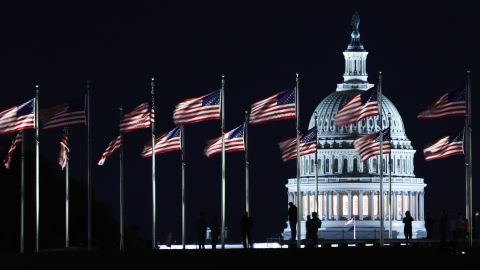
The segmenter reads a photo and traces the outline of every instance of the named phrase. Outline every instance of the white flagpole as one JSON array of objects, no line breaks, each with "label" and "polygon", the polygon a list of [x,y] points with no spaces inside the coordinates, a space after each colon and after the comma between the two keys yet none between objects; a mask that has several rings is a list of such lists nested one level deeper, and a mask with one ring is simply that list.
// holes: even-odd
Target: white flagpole
[{"label": "white flagpole", "polygon": [[[314,160],[315,167],[315,207],[315,212],[319,213],[319,199],[318,195],[319,191],[318,184],[318,148],[317,134],[315,137],[315,148],[316,146],[315,153],[315,157],[314,155],[315,161]],[[314,123],[315,121],[314,127],[317,128],[317,112],[314,112]],[[322,219],[321,215],[320,218],[321,219]]]},{"label": "white flagpole", "polygon": [[[120,149],[119,158],[119,203],[120,207],[119,212],[120,218],[120,240],[119,247],[120,251],[124,251],[124,208],[124,190],[123,161],[124,149],[123,144]],[[121,121],[123,114],[123,109],[121,106],[119,109],[120,122]],[[123,140],[123,137],[120,133],[120,140]]]},{"label": "white flagpole", "polygon": [[299,152],[300,142],[299,115],[300,117],[299,102],[299,75],[300,74],[296,73],[296,86],[295,90],[296,118],[296,145],[297,143],[296,150],[296,163],[297,169],[296,167],[297,185],[297,248],[301,248],[301,231],[302,207],[301,203],[300,182],[300,156]]},{"label": "white flagpole", "polygon": [[155,109],[155,94],[154,89],[155,85],[154,83],[154,79],[152,76],[151,81],[151,118],[152,116],[151,123],[151,129],[152,151],[152,249],[155,250],[156,248],[156,175],[155,154],[155,113],[154,115]]},{"label": "white flagpole", "polygon": [[353,216],[353,221],[354,235],[354,240],[356,240],[356,229],[355,216]]},{"label": "white flagpole", "polygon": [[183,249],[185,249],[186,235],[186,217],[185,219],[186,211],[186,206],[185,185],[185,178],[186,170],[185,172],[186,166],[185,151],[184,130],[184,126],[182,125],[180,126],[181,146],[181,151],[182,173],[182,245]]},{"label": "white flagpole", "polygon": [[35,252],[39,252],[39,213],[40,215],[39,209],[39,205],[40,201],[39,194],[40,171],[39,160],[39,150],[40,152],[39,143],[39,85],[36,85],[36,89],[35,110],[35,130],[36,152],[36,162],[35,160],[36,168],[35,174],[36,178],[35,186],[36,202],[36,214],[35,225],[36,223],[35,230]]},{"label": "white flagpole", "polygon": [[[251,214],[249,208],[249,168],[248,147],[248,119],[249,117],[248,110],[245,110],[244,131],[244,138],[245,158],[245,205],[245,210],[248,215],[251,216]],[[246,246],[249,247],[250,245],[248,237],[246,239]]]},{"label": "white flagpole", "polygon": [[383,72],[379,71],[379,75],[378,94],[377,98],[378,102],[379,117],[380,127],[380,187],[379,191],[380,211],[380,247],[384,247],[384,209],[383,178],[383,169],[384,164],[383,159],[383,135],[382,102],[382,73]]},{"label": "white flagpole", "polygon": [[90,251],[91,249],[91,226],[92,222],[91,213],[91,196],[92,192],[91,181],[91,114],[90,107],[91,109],[90,102],[90,85],[91,81],[87,79],[87,250]]},{"label": "white flagpole", "polygon": [[467,211],[469,243],[469,247],[472,247],[473,243],[473,232],[472,227],[473,209],[472,186],[472,152],[471,135],[472,131],[471,112],[471,79],[470,70],[467,70],[467,91],[466,95],[467,105],[467,112],[465,132],[465,139],[467,143],[466,148],[466,166],[467,200]]},{"label": "white flagpole", "polygon": [[[65,248],[69,248],[69,156],[67,151],[66,156],[66,158],[65,163],[66,161],[65,168]],[[68,141],[68,128],[64,128],[64,135],[67,139]]]},{"label": "white flagpole", "polygon": [[[392,239],[392,226],[393,210],[392,199],[393,201],[392,194],[392,167],[391,150],[388,156],[388,165],[389,179],[389,183],[388,202],[388,206],[389,226],[389,239]],[[389,112],[388,117],[388,126],[390,129],[390,135],[392,131],[391,128],[391,115]]]},{"label": "white flagpole", "polygon": [[25,167],[24,160],[25,138],[25,131],[21,131],[22,135],[21,150],[21,192],[20,221],[21,219],[20,226],[20,253],[24,253],[24,222],[25,216],[24,218],[25,200]]},{"label": "white flagpole", "polygon": [[224,116],[224,88],[225,82],[224,75],[222,75],[221,86],[220,100],[221,104],[221,127],[222,149],[222,159],[221,163],[222,167],[222,172],[221,193],[221,229],[221,241],[222,249],[226,248],[225,247],[225,143]]}]

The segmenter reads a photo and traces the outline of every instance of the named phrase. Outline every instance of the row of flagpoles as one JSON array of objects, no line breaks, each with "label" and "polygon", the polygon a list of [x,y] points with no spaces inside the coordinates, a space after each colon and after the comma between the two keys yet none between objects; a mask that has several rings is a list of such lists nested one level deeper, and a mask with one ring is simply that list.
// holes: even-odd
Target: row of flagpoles
[{"label": "row of flagpoles", "polygon": [[[156,249],[156,192],[155,155],[175,151],[181,151],[182,173],[182,244],[185,249],[185,164],[184,126],[210,120],[221,120],[221,136],[208,142],[204,152],[207,157],[221,153],[221,244],[224,249],[225,233],[225,152],[245,151],[245,164],[246,212],[249,213],[249,170],[248,147],[248,124],[262,124],[274,121],[296,118],[296,137],[279,143],[283,161],[297,159],[297,193],[300,194],[300,156],[315,154],[315,177],[316,187],[315,212],[318,207],[318,183],[317,138],[316,125],[302,136],[299,126],[299,77],[297,72],[295,88],[281,92],[252,104],[250,112],[245,111],[245,120],[243,124],[229,132],[225,132],[224,101],[225,79],[222,74],[220,89],[204,96],[186,99],[176,105],[173,115],[173,121],[178,126],[169,132],[155,136],[155,86],[153,77],[151,81],[151,104],[143,103],[126,115],[120,107],[118,137],[111,141],[99,160],[97,165],[103,165],[106,159],[118,150],[119,158],[120,249],[124,250],[123,217],[123,187],[124,183],[123,152],[124,135],[140,129],[151,128],[151,141],[146,144],[142,152],[142,157],[152,157],[152,248]],[[87,227],[88,249],[91,249],[91,182],[90,105],[89,97],[90,82],[87,82],[87,93],[83,109],[78,106],[78,100],[39,111],[39,89],[37,84],[35,98],[17,107],[13,107],[0,112],[0,134],[9,134],[19,132],[15,138],[4,162],[8,170],[16,145],[21,144],[21,235],[20,252],[24,250],[24,130],[35,128],[36,150],[36,208],[35,251],[39,250],[39,130],[41,119],[43,129],[65,128],[61,143],[60,167],[65,168],[66,184],[65,199],[66,215],[65,246],[69,247],[68,212],[69,195],[68,184],[69,180],[68,159],[69,148],[67,126],[84,123],[87,127],[87,164],[88,216]],[[468,71],[467,87],[445,94],[427,109],[419,114],[418,119],[435,119],[450,116],[465,116],[465,140],[460,136],[450,142],[449,137],[445,137],[425,148],[424,153],[427,161],[465,153],[466,175],[466,211],[471,228],[472,209],[471,172],[471,121],[470,98],[470,72]],[[368,117],[378,116],[382,126],[382,76],[380,71],[378,86],[358,94],[343,104],[335,117],[335,126],[340,127],[356,123]],[[381,127],[379,132],[355,139],[353,144],[363,160],[380,155],[389,154],[389,207],[388,214],[391,215],[391,209],[390,118],[388,128]],[[380,200],[380,246],[384,241],[384,213],[383,200]],[[297,222],[297,245],[300,246],[301,226]],[[383,194],[383,169],[380,169],[380,194]],[[389,235],[391,238],[392,224],[389,218]],[[301,205],[300,196],[297,196],[297,205]],[[383,158],[380,158],[380,168],[383,168]],[[298,221],[301,217],[301,211],[298,211]],[[470,244],[472,240],[470,231]]]}]

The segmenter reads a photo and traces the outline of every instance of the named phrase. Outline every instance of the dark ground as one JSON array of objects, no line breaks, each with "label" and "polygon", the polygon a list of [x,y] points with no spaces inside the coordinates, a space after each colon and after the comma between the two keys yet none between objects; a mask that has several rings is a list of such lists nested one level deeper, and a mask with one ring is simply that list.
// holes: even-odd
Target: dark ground
[{"label": "dark ground", "polygon": [[471,269],[476,269],[480,252],[478,247],[471,249],[457,248],[415,244],[411,246],[380,247],[332,247],[301,249],[265,249],[243,250],[239,249],[221,250],[164,250],[152,252],[129,252],[121,253],[112,251],[108,252],[63,251],[42,252],[38,254],[8,254],[0,255],[0,269],[135,269],[159,269],[191,266],[197,269],[215,269],[219,266],[235,269],[246,267],[254,269],[258,266],[314,266],[318,268],[333,266],[339,269],[346,269],[343,267],[368,268],[373,269],[378,268],[377,262],[383,267],[409,269],[415,269],[419,267],[426,269],[435,266],[442,270],[446,266],[467,266]]}]

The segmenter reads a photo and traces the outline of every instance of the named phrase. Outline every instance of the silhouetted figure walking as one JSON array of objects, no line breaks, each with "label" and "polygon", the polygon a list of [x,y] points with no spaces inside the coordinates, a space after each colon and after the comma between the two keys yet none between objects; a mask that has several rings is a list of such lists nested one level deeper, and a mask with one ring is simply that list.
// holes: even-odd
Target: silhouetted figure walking
[{"label": "silhouetted figure walking", "polygon": [[427,212],[425,219],[425,226],[427,234],[427,239],[432,239],[434,227],[434,221],[431,216],[429,212]]},{"label": "silhouetted figure walking", "polygon": [[411,211],[406,211],[405,213],[405,217],[403,218],[404,228],[405,239],[412,239],[412,222],[415,220],[411,217],[410,212]]},{"label": "silhouetted figure walking", "polygon": [[213,216],[210,229],[211,229],[211,241],[212,249],[216,249],[216,244],[217,246],[218,239],[220,232],[220,230],[217,218],[216,216]]},{"label": "silhouetted figure walking", "polygon": [[440,232],[441,236],[440,238],[442,243],[446,242],[446,238],[447,228],[448,217],[445,210],[442,210],[441,216],[440,219]]},{"label": "silhouetted figure walking", "polygon": [[245,212],[241,220],[241,227],[242,239],[244,248],[251,247],[253,247],[253,245],[251,237],[251,229],[253,225],[253,221],[251,217],[249,216],[248,212]]},{"label": "silhouetted figure walking", "polygon": [[197,221],[198,239],[199,250],[200,249],[205,249],[205,241],[207,226],[206,220],[203,212],[200,212],[200,215]]},{"label": "silhouetted figure walking", "polygon": [[316,212],[312,212],[312,217],[309,229],[310,231],[310,237],[312,242],[315,247],[318,245],[318,237],[317,232],[318,234],[318,229],[321,228],[321,224],[322,222],[318,217],[318,213]]},{"label": "silhouetted figure walking", "polygon": [[307,215],[307,219],[305,223],[305,227],[306,235],[307,244],[308,246],[311,242],[312,241],[311,236],[311,227],[312,219],[310,215]]},{"label": "silhouetted figure walking", "polygon": [[296,240],[297,230],[296,226],[297,224],[297,207],[291,202],[289,202],[288,217],[288,219],[291,231],[291,236],[290,240]]}]

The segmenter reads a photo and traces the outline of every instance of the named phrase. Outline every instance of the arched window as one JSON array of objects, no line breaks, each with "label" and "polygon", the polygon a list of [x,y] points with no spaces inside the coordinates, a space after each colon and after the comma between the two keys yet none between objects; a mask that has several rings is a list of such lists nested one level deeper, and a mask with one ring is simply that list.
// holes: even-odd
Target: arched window
[{"label": "arched window", "polygon": [[310,170],[311,173],[314,173],[315,166],[314,161],[315,163],[314,159],[311,159]]},{"label": "arched window", "polygon": [[364,216],[368,216],[369,212],[368,210],[370,209],[368,209],[369,203],[368,197],[367,195],[363,195],[363,207],[362,212]]},{"label": "arched window", "polygon": [[403,162],[403,172],[406,173],[407,173],[406,168],[406,161],[404,157]]},{"label": "arched window", "polygon": [[333,173],[338,173],[338,160],[336,157],[334,160],[333,169]]},{"label": "arched window", "polygon": [[357,158],[353,159],[353,172],[358,172],[358,168],[357,159],[355,159]]},{"label": "arched window", "polygon": [[384,173],[387,173],[387,159],[385,158],[383,158],[383,169]]},{"label": "arched window", "polygon": [[308,161],[305,157],[304,159],[304,170],[303,170],[305,174],[308,172],[308,167],[307,169],[308,163]]},{"label": "arched window", "polygon": [[363,172],[365,173],[369,173],[368,162],[369,161],[364,161],[363,164]]},{"label": "arched window", "polygon": [[377,164],[378,162],[376,156],[373,160],[373,171],[374,173],[378,173],[378,168]]},{"label": "arched window", "polygon": [[342,198],[342,215],[343,217],[347,217],[348,216],[349,204],[349,199],[347,195],[343,195]]},{"label": "arched window", "polygon": [[322,164],[321,163],[321,159],[318,159],[317,170],[318,168],[318,173],[322,173],[321,167],[322,168],[321,166]]},{"label": "arched window", "polygon": [[328,173],[329,173],[329,159],[326,159],[325,162],[325,172]]},{"label": "arched window", "polygon": [[358,216],[359,214],[359,210],[358,205],[359,199],[358,195],[354,195],[352,198],[352,207],[353,205],[352,213],[354,216]]},{"label": "arched window", "polygon": [[400,174],[401,172],[400,159],[397,159],[396,173]]},{"label": "arched window", "polygon": [[348,171],[348,162],[346,158],[344,160],[343,158],[342,172],[345,173]]}]

